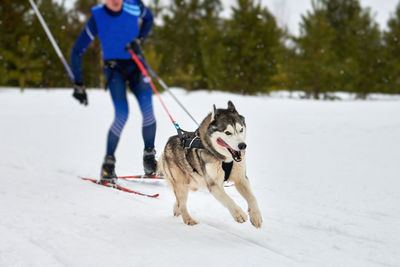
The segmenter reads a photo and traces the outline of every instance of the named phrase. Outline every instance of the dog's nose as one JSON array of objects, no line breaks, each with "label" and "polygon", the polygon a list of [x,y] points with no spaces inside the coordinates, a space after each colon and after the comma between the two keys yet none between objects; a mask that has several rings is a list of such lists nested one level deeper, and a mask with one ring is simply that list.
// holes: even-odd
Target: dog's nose
[{"label": "dog's nose", "polygon": [[247,149],[245,148],[247,147],[246,143],[239,143],[238,148],[241,150]]}]

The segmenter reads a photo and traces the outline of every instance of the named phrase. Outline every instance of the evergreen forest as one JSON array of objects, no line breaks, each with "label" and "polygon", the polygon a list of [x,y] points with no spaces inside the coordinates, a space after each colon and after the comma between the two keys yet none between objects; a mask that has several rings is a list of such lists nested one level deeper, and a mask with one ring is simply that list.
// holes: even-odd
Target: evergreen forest
[{"label": "evergreen forest", "polygon": [[[201,89],[227,91],[242,94],[266,94],[275,90],[303,91],[305,97],[330,99],[332,92],[347,92],[356,94],[362,100],[372,93],[400,94],[400,1],[386,25],[378,26],[371,9],[362,6],[358,0],[312,0],[312,8],[302,15],[299,34],[293,37],[286,28],[278,27],[277,19],[267,7],[254,0],[236,0],[229,18],[221,18],[222,5],[219,0],[172,0],[166,7],[158,0],[150,0],[144,3],[152,10],[155,22],[151,32],[142,47],[147,62],[169,86],[183,87],[187,90]],[[27,88],[44,88],[61,87],[72,88],[72,83],[27,0],[0,0],[0,86]],[[72,8],[65,8],[65,1],[35,0],[67,61],[77,37],[90,16],[90,7],[104,2],[100,0],[77,0]],[[105,85],[100,43],[97,38],[83,56],[83,81],[86,87],[101,88]]]}]

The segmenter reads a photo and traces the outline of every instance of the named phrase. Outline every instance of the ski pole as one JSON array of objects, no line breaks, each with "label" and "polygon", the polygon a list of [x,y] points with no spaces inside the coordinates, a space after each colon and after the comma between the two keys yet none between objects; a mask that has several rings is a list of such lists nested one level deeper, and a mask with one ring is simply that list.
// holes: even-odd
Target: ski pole
[{"label": "ski pole", "polygon": [[171,96],[186,113],[195,123],[198,127],[199,125],[199,124],[187,110],[183,105],[176,97],[171,91],[167,85],[164,82],[149,65],[145,62],[144,58],[140,57],[142,60],[147,69],[150,73],[159,83]]},{"label": "ski pole", "polygon": [[37,7],[33,0],[29,0],[30,3],[42,26],[55,50],[57,54],[68,74],[72,82],[74,82],[74,76],[71,70],[62,53],[56,42],[53,37],[46,23],[40,13],[40,12]]}]

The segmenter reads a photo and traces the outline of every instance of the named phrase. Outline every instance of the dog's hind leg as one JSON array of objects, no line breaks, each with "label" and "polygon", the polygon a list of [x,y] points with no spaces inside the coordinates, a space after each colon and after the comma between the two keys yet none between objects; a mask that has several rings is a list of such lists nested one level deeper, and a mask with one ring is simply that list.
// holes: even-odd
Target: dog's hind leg
[{"label": "dog's hind leg", "polygon": [[257,228],[260,228],[262,224],[262,218],[258,205],[257,201],[250,187],[249,181],[248,181],[247,177],[245,178],[239,179],[235,179],[235,186],[238,192],[244,197],[248,204],[248,211],[250,216],[250,220],[253,225]]},{"label": "dog's hind leg", "polygon": [[186,204],[188,197],[188,191],[189,191],[188,187],[184,184],[175,184],[174,187],[174,193],[176,197],[176,202],[174,206],[174,215],[177,216],[182,215],[182,218],[185,224],[190,225],[195,225],[198,223],[189,215]]}]

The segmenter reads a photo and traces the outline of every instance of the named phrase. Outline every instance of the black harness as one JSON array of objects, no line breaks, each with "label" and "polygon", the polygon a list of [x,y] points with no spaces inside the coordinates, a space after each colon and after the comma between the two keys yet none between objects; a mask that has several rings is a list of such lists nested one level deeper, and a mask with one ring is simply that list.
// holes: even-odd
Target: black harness
[{"label": "black harness", "polygon": [[[181,129],[178,129],[178,135],[180,139],[182,147],[186,148],[190,148],[205,149],[204,145],[202,143],[200,138],[197,134],[197,132],[188,132]],[[228,163],[222,162],[222,168],[224,172],[224,181],[228,180],[232,170],[233,165],[233,161]]]},{"label": "black harness", "polygon": [[182,147],[187,148],[192,148],[205,149],[204,145],[202,143],[200,138],[197,134],[196,132],[188,132],[181,129],[178,129],[178,135],[180,139]]},{"label": "black harness", "polygon": [[222,168],[224,171],[225,172],[224,181],[227,181],[229,178],[233,165],[233,161],[232,161],[228,163],[222,162]]},{"label": "black harness", "polygon": [[[105,63],[105,66],[111,70],[111,72],[105,84],[105,88],[103,89],[107,90],[109,83],[113,76],[114,72],[116,69],[116,67],[118,63],[116,60],[107,60],[103,63]],[[125,76],[124,73],[123,75]]]},{"label": "black harness", "polygon": [[112,71],[111,72],[106,82],[105,86],[105,90],[107,90],[109,84],[113,76],[115,71],[119,72],[121,73],[123,77],[123,81],[126,83],[128,80],[132,78],[132,75],[136,75],[136,81],[139,81],[141,73],[139,69],[136,70],[135,73],[128,74],[125,69],[128,64],[133,64],[128,60],[122,60],[114,59],[116,60],[110,59],[112,60],[106,60],[104,61],[105,67],[110,69]]}]

